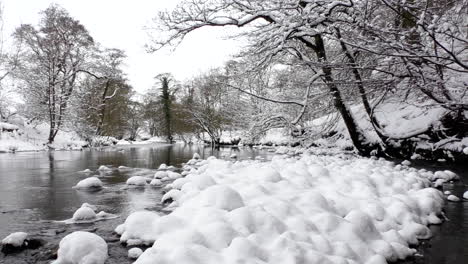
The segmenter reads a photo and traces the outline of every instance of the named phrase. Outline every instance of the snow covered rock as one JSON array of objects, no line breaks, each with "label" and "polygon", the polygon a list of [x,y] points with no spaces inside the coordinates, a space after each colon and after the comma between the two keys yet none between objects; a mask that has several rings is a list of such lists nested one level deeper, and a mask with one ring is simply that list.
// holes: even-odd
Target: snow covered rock
[{"label": "snow covered rock", "polygon": [[162,181],[158,179],[153,179],[152,181],[151,179],[150,185],[153,186],[159,186],[163,185]]},{"label": "snow covered rock", "polygon": [[103,183],[102,182],[99,178],[95,177],[89,177],[85,179],[78,182],[74,187],[74,188],[81,189],[99,189],[103,187]]},{"label": "snow covered rock", "polygon": [[162,179],[168,177],[168,172],[166,171],[157,171],[154,176],[155,179]]},{"label": "snow covered rock", "polygon": [[112,170],[112,169],[104,165],[101,165],[98,169],[98,171],[108,171]]},{"label": "snow covered rock", "polygon": [[86,169],[78,172],[88,174],[93,172],[89,169]]},{"label": "snow covered rock", "polygon": [[128,257],[131,259],[136,259],[143,253],[142,249],[138,248],[134,247],[136,248],[130,248],[132,249],[128,250]]},{"label": "snow covered rock", "polygon": [[444,192],[445,195],[450,195],[451,193],[451,191],[447,191],[449,190],[445,191]]},{"label": "snow covered rock", "polygon": [[194,153],[192,159],[196,160],[200,159],[200,155],[198,153]]},{"label": "snow covered rock", "polygon": [[336,156],[312,156],[305,154],[301,157],[287,158],[278,155],[266,163],[254,160],[242,161],[228,161],[211,158],[199,162],[199,168],[191,170],[185,178],[178,179],[169,185],[172,189],[164,195],[163,200],[172,201],[171,205],[174,209],[170,214],[161,216],[151,212],[136,212],[130,215],[123,224],[115,229],[121,236],[121,241],[131,245],[153,245],[144,252],[135,263],[140,264],[152,263],[157,260],[161,263],[199,263],[208,264],[241,263],[288,263],[298,259],[305,263],[384,263],[406,258],[416,252],[409,247],[420,239],[428,239],[432,235],[427,225],[441,223],[440,216],[445,198],[442,192],[430,187],[432,173],[402,166],[397,167],[389,161],[352,157],[341,158]]},{"label": "snow covered rock", "polygon": [[145,186],[147,183],[146,177],[140,176],[134,176],[130,178],[126,181],[127,186],[128,185],[133,186]]},{"label": "snow covered rock", "polygon": [[454,195],[449,195],[447,198],[447,200],[454,202],[459,202],[460,200],[460,198]]},{"label": "snow covered rock", "polygon": [[158,169],[161,170],[167,170],[168,168],[168,166],[166,164],[162,163],[159,167]]},{"label": "snow covered rock", "polygon": [[138,211],[128,216],[124,223],[118,226],[114,231],[121,236],[119,241],[124,242],[130,245],[149,245],[154,242],[153,226],[154,228],[153,222],[160,218],[158,214],[148,211]]},{"label": "snow covered rock", "polygon": [[52,262],[52,264],[104,264],[108,256],[108,248],[106,242],[102,238],[95,234],[87,232],[81,231],[76,231],[66,236],[60,241],[59,248],[57,255],[58,257],[56,261]]},{"label": "snow covered rock", "polygon": [[24,232],[16,232],[9,235],[2,240],[2,245],[10,245],[14,247],[22,247],[25,241],[28,236],[28,234]]},{"label": "snow covered rock", "polygon": [[407,166],[411,165],[411,162],[407,160],[403,160],[405,161],[401,162],[402,165]]},{"label": "snow covered rock", "polygon": [[87,221],[94,220],[97,218],[96,214],[92,208],[88,207],[84,206],[86,207],[81,206],[78,210],[77,209],[73,215],[72,220],[77,221],[75,222],[83,221]]},{"label": "snow covered rock", "polygon": [[230,155],[231,160],[232,159],[236,159],[237,158],[237,154],[234,153]]},{"label": "snow covered rock", "polygon": [[468,147],[466,147],[463,149],[463,153],[467,155],[468,155]]},{"label": "snow covered rock", "polygon": [[174,180],[182,177],[180,173],[169,171],[168,170],[167,176],[169,179]]}]

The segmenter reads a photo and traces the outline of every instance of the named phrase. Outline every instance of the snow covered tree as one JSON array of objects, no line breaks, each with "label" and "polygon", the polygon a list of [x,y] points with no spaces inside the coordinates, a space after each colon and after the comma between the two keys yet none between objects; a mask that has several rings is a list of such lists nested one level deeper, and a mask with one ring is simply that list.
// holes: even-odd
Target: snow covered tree
[{"label": "snow covered tree", "polygon": [[242,28],[240,35],[248,39],[250,44],[249,49],[243,53],[261,55],[257,65],[268,64],[281,55],[292,54],[311,66],[310,77],[310,84],[319,80],[326,84],[325,87],[333,99],[334,106],[341,116],[346,126],[352,141],[357,150],[363,154],[369,154],[373,148],[351,113],[335,81],[333,69],[327,53],[327,37],[332,26],[344,20],[352,20],[348,11],[354,4],[352,0],[334,1],[329,0],[321,1],[300,1],[296,0],[278,1],[254,1],[240,0],[236,1],[220,0],[206,1],[197,0],[183,2],[171,12],[161,12],[155,19],[154,23],[157,34],[153,41],[153,49],[157,50],[168,45],[178,44],[189,33],[202,27],[217,26],[233,26]]},{"label": "snow covered tree", "polygon": [[42,17],[37,27],[29,24],[24,24],[17,28],[14,34],[16,41],[22,45],[23,49],[20,55],[21,61],[15,75],[22,81],[23,87],[22,92],[31,114],[42,120],[48,120],[50,126],[48,142],[52,143],[59,130],[65,122],[70,99],[80,78],[80,74],[84,69],[90,52],[94,45],[94,41],[83,25],[69,15],[67,11],[56,5],[52,5],[41,13]]}]

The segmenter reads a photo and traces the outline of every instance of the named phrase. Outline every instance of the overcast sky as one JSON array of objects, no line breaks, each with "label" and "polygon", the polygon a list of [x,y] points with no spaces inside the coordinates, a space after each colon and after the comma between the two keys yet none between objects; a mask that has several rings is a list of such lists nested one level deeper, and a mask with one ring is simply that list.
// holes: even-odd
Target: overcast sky
[{"label": "overcast sky", "polygon": [[123,49],[127,52],[126,70],[128,78],[135,89],[139,92],[143,92],[152,86],[154,76],[160,73],[168,72],[173,73],[178,80],[183,80],[215,66],[219,66],[238,50],[236,42],[226,39],[225,30],[220,28],[212,29],[207,29],[191,34],[174,52],[169,49],[152,54],[145,53],[144,45],[148,43],[147,33],[142,29],[151,24],[151,18],[155,16],[159,10],[169,9],[174,7],[179,0],[54,0],[2,0],[5,11],[4,16],[5,24],[4,33],[7,38],[15,28],[22,23],[37,24],[40,11],[45,9],[52,3],[57,3],[66,9],[74,18],[79,20],[88,29],[95,40],[106,47]]}]

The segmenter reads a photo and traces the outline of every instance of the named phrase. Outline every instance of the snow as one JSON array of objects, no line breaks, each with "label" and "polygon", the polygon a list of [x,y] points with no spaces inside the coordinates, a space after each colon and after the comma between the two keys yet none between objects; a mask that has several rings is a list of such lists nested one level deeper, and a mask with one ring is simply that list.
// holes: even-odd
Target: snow
[{"label": "snow", "polygon": [[153,179],[152,181],[151,179],[150,185],[153,186],[159,186],[163,185],[162,181],[158,179]]},{"label": "snow", "polygon": [[98,171],[108,171],[112,170],[112,169],[104,165],[101,165],[98,169]]},{"label": "snow", "polygon": [[134,177],[130,177],[126,182],[127,185],[140,186],[145,186],[147,184],[147,180],[146,177],[142,176],[132,176]]},{"label": "snow", "polygon": [[407,166],[411,165],[411,162],[407,160],[404,160],[401,164],[405,166]]},{"label": "snow", "polygon": [[159,167],[158,169],[161,170],[167,170],[168,168],[168,166],[166,164],[162,163]]},{"label": "snow", "polygon": [[96,219],[96,214],[93,209],[92,209],[89,207],[80,207],[79,209],[74,212],[72,219],[75,221],[87,221]]},{"label": "snow", "polygon": [[21,247],[24,243],[28,235],[27,233],[23,232],[16,232],[9,235],[2,240],[2,244],[5,245],[10,245],[14,247]]},{"label": "snow", "polygon": [[200,159],[200,155],[198,153],[194,153],[192,159],[196,160]]},{"label": "snow", "polygon": [[132,249],[128,250],[128,257],[132,259],[136,259],[144,252],[139,248],[130,248]]},{"label": "snow", "polygon": [[92,176],[94,177],[89,177],[85,179],[78,182],[73,188],[82,189],[86,189],[95,188],[97,189],[102,188],[103,184],[101,180],[99,178]]},{"label": "snow", "polygon": [[153,263],[155,259],[160,263],[207,263],[384,263],[408,257],[416,253],[410,246],[430,237],[431,233],[427,225],[441,223],[440,215],[444,204],[444,195],[439,191],[430,187],[434,173],[403,166],[397,168],[393,163],[383,160],[353,157],[343,158],[335,156],[314,156],[305,154],[301,157],[289,158],[278,156],[266,163],[254,160],[228,161],[211,158],[200,162],[199,167],[186,176],[175,181],[170,185],[172,189],[165,194],[162,200],[172,200],[170,207],[174,209],[169,215],[159,215],[153,212],[141,211],[133,213],[115,231],[122,236],[120,240],[130,245],[153,245],[137,259],[136,264]]},{"label": "snow", "polygon": [[[0,123],[0,152],[13,152],[36,151],[46,150],[50,147],[59,150],[80,150],[89,143],[82,140],[76,133],[72,132],[59,131],[55,139],[53,144],[49,145],[46,144],[48,140],[49,127],[46,123],[40,124],[29,124],[26,122],[18,122],[18,125],[6,123]],[[5,128],[14,132],[1,131]],[[23,117],[17,117],[23,121]]]},{"label": "snow", "polygon": [[155,179],[162,179],[168,177],[168,172],[164,171],[157,171],[154,176]]},{"label": "snow", "polygon": [[468,147],[466,147],[463,149],[463,153],[467,155],[468,155]]},{"label": "snow", "polygon": [[17,130],[20,128],[16,125],[15,125],[3,122],[0,122],[0,131],[5,130]]},{"label": "snow", "polygon": [[459,202],[460,200],[461,199],[454,195],[449,195],[447,198],[447,200],[454,202]]},{"label": "snow", "polygon": [[62,221],[58,221],[67,224],[86,223],[90,223],[98,221],[106,220],[116,218],[117,216],[113,214],[107,213],[103,211],[100,211],[100,212],[96,214],[97,208],[95,205],[91,205],[87,203],[83,203],[80,208],[77,209],[74,213],[71,219],[66,220]]},{"label": "snow", "polygon": [[87,232],[81,231],[76,231],[64,237],[60,242],[58,251],[57,255],[58,257],[56,261],[52,262],[52,264],[104,264],[108,256],[108,248],[106,242],[102,238],[95,234]]},{"label": "snow", "polygon": [[468,191],[466,191],[465,193],[464,191],[463,197],[464,199],[468,199]]}]

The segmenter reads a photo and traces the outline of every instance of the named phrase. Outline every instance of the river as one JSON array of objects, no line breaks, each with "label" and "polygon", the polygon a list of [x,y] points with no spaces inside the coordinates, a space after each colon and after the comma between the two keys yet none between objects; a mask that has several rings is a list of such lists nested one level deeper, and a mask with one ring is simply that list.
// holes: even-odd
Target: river
[{"label": "river", "polygon": [[[219,158],[229,158],[234,152],[240,159],[257,158],[268,159],[272,154],[266,151],[247,147],[212,149],[204,146],[175,144],[174,145],[155,144],[151,145],[133,145],[78,151],[61,151],[7,154],[0,154],[0,239],[11,233],[19,231],[28,232],[31,236],[41,239],[47,245],[37,250],[26,250],[20,253],[7,255],[0,254],[0,264],[51,263],[61,238],[75,230],[85,230],[95,232],[106,240],[109,246],[109,260],[105,263],[133,263],[127,256],[127,248],[121,245],[118,237],[113,232],[114,228],[123,222],[130,213],[145,209],[163,212],[163,206],[160,202],[163,193],[161,188],[124,188],[126,179],[132,175],[151,175],[162,163],[179,167],[196,153],[200,154],[203,159],[213,155]],[[455,264],[468,263],[468,202],[452,203],[448,202],[445,209],[448,220],[444,224],[430,227],[435,236],[428,241],[424,241],[417,247],[418,253],[414,258],[397,263],[404,264],[431,263],[438,264]],[[87,224],[65,224],[57,221],[69,219],[84,202],[98,206],[99,209],[119,216],[115,219]],[[460,197],[467,188],[468,178],[467,166],[456,166],[442,163],[414,162],[416,167],[434,170],[448,168],[461,175],[461,181],[444,185],[444,190],[448,190]],[[86,169],[96,171],[93,175],[99,175],[105,186],[104,190],[92,192],[76,190],[72,188],[78,181],[90,176],[79,172]],[[105,165],[115,169],[105,172],[97,172],[99,165]],[[126,170],[118,170],[119,165],[133,168]]]}]

